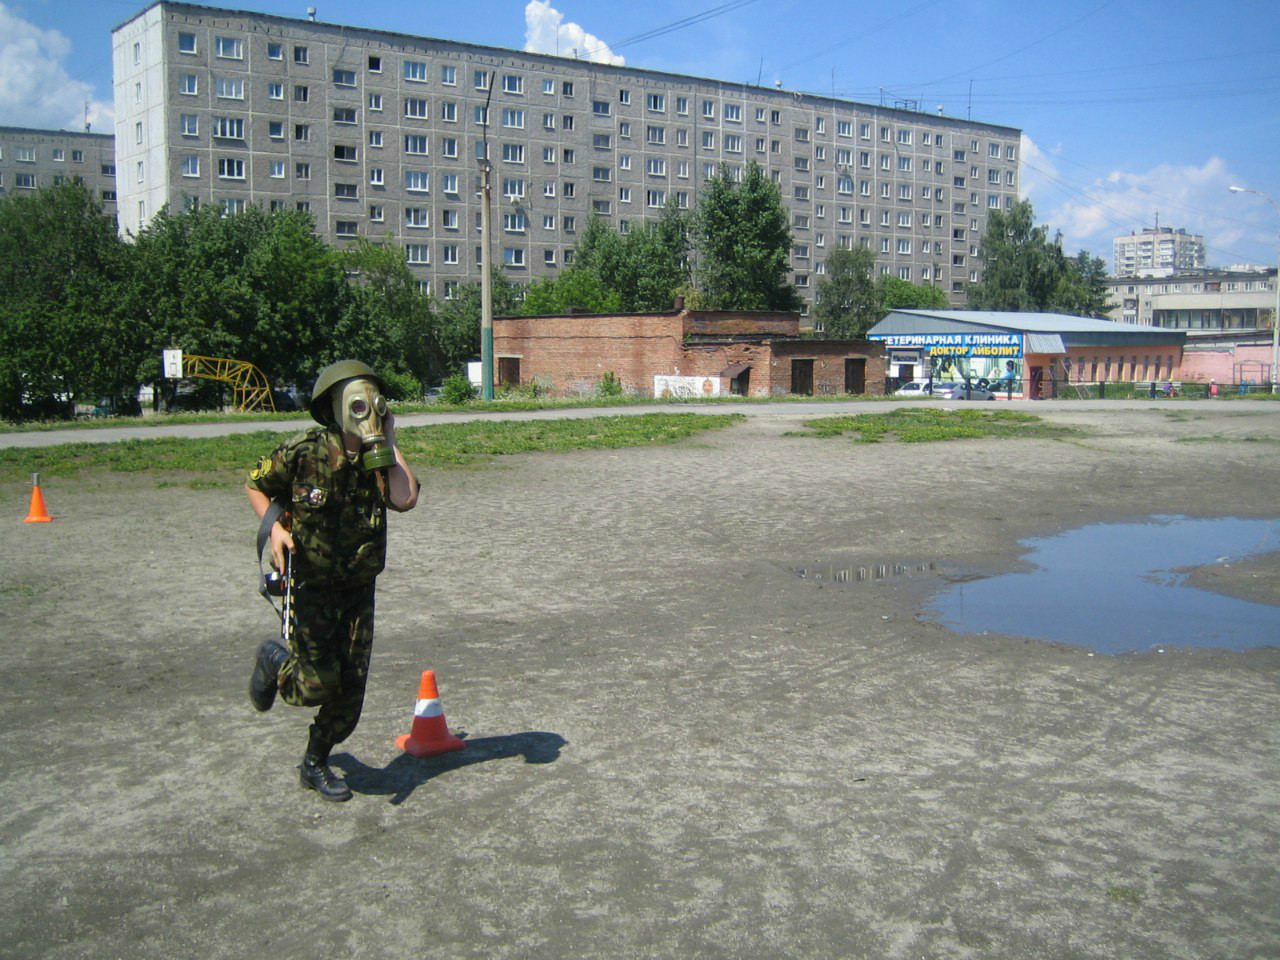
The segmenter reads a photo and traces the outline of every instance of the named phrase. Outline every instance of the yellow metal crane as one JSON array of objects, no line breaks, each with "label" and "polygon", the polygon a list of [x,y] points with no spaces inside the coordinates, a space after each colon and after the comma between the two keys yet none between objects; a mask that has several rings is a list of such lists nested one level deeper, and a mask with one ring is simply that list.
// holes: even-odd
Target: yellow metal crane
[{"label": "yellow metal crane", "polygon": [[233,391],[233,398],[236,409],[242,412],[259,410],[269,412],[277,412],[270,384],[266,376],[253,363],[231,359],[200,356],[182,353],[181,358],[181,376],[201,378],[231,384]]}]

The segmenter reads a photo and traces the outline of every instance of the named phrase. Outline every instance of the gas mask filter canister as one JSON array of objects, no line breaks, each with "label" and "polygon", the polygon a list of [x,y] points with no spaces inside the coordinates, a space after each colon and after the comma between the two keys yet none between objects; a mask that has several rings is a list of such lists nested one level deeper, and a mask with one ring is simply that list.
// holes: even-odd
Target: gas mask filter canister
[{"label": "gas mask filter canister", "polygon": [[346,435],[359,437],[361,446],[361,467],[367,472],[389,467],[395,463],[395,453],[386,442],[383,430],[383,420],[387,412],[386,401],[373,381],[362,378],[351,378],[336,384],[333,389],[333,411],[340,430]]}]

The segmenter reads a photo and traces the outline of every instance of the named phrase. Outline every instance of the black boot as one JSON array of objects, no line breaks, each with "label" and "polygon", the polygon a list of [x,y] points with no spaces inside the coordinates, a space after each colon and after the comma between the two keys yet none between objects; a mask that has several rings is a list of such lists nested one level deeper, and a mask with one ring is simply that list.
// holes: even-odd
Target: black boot
[{"label": "black boot", "polygon": [[332,746],[312,732],[308,745],[307,750],[299,767],[301,784],[319,793],[325,800],[339,802],[350,800],[353,794],[343,779],[332,770],[327,761]]},{"label": "black boot", "polygon": [[249,688],[249,696],[255,708],[259,711],[268,711],[276,698],[278,673],[290,654],[288,649],[276,639],[269,639],[261,644],[257,653],[257,657]]}]

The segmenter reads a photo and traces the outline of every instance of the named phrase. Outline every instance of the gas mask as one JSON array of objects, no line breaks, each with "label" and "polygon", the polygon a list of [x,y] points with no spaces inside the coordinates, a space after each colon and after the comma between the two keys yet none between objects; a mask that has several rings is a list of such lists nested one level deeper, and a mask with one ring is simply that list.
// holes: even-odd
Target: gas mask
[{"label": "gas mask", "polygon": [[346,435],[359,437],[361,445],[361,466],[367,472],[389,467],[395,463],[394,451],[386,442],[383,432],[383,419],[387,412],[386,401],[373,381],[359,377],[342,380],[332,388],[333,413],[340,430]]}]

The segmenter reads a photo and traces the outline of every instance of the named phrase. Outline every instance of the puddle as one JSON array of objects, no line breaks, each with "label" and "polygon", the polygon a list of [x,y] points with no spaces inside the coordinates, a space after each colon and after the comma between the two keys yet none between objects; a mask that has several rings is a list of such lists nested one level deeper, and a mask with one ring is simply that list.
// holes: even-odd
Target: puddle
[{"label": "puddle", "polygon": [[1236,650],[1280,644],[1280,607],[1246,601],[1185,585],[1191,568],[1212,564],[1227,564],[1280,549],[1280,521],[1238,518],[1195,519],[1178,516],[1157,516],[1145,523],[1089,525],[1054,537],[1021,541],[1030,550],[1022,557],[1036,569],[966,582],[952,582],[929,602],[923,616],[953,630],[971,633],[993,632],[1085,646],[1107,655],[1185,645]]}]

